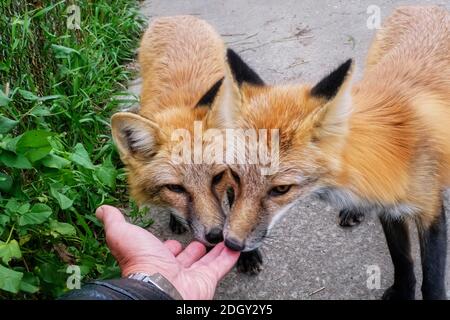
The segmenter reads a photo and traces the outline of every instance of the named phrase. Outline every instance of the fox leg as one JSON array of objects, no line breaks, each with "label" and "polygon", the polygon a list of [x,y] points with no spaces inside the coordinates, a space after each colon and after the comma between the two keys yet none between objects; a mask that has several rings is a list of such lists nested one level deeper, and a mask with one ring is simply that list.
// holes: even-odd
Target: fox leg
[{"label": "fox leg", "polygon": [[339,212],[338,221],[339,225],[342,227],[351,227],[355,226],[359,224],[364,220],[365,216],[364,212],[360,211],[361,210],[349,209],[343,209]]},{"label": "fox leg", "polygon": [[250,275],[255,275],[259,274],[262,269],[263,259],[262,261],[262,256],[259,250],[255,248],[255,250],[247,252],[242,252],[238,260],[237,265],[237,270],[242,273],[244,273]]},{"label": "fox leg", "polygon": [[447,228],[444,208],[442,207],[440,215],[429,227],[425,228],[422,226],[420,220],[417,221],[418,227],[421,252],[421,258],[423,275],[422,288],[423,300],[446,300],[445,276],[446,264],[447,242]]},{"label": "fox leg", "polygon": [[170,215],[169,226],[172,232],[176,234],[181,234],[187,231],[186,227],[180,222],[178,220],[172,213]]},{"label": "fox leg", "polygon": [[415,299],[415,286],[416,282],[414,272],[413,261],[411,255],[409,232],[407,222],[403,220],[395,220],[385,215],[381,215],[380,220],[383,228],[393,264],[394,266],[394,284],[384,292],[382,299],[387,300],[411,300]]}]

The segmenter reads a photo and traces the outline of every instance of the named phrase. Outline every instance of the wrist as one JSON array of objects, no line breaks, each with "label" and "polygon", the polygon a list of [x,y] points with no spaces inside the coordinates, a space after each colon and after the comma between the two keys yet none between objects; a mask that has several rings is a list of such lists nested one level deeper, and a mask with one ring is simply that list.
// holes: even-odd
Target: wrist
[{"label": "wrist", "polygon": [[156,268],[156,267],[150,264],[134,264],[130,266],[121,267],[122,271],[122,277],[127,277],[131,274],[136,273],[143,273],[151,275],[152,274],[158,273],[160,268]]},{"label": "wrist", "polygon": [[170,297],[176,300],[183,300],[183,297],[174,285],[166,278],[162,274],[158,273],[151,274],[139,272],[133,273],[128,274],[127,278],[135,280],[144,282],[152,285]]}]

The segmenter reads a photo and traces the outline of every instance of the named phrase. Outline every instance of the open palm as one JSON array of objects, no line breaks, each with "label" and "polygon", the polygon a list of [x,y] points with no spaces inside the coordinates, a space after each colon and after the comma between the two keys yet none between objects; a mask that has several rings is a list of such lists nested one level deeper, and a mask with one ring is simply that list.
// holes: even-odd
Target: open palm
[{"label": "open palm", "polygon": [[204,244],[195,241],[189,244],[184,250],[179,242],[174,240],[169,240],[163,243],[147,230],[126,222],[122,214],[117,208],[109,206],[102,206],[96,211],[97,218],[104,223],[107,244],[118,263],[122,271],[123,276],[138,272],[149,274],[160,273],[174,285],[184,299],[212,299],[217,285],[224,275],[229,272],[239,257],[239,253],[228,249],[221,242],[207,254]]}]

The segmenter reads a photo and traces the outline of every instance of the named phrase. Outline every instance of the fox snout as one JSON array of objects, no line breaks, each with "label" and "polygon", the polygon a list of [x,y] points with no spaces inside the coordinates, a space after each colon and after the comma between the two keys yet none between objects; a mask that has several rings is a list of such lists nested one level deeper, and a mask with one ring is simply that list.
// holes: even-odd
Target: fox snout
[{"label": "fox snout", "polygon": [[222,224],[218,223],[211,226],[209,226],[195,219],[189,222],[189,224],[194,234],[194,238],[202,243],[207,246],[213,246],[223,241],[223,231]]},{"label": "fox snout", "polygon": [[205,238],[208,242],[212,244],[216,244],[222,241],[223,241],[223,232],[222,228],[214,227],[207,233],[206,232]]},{"label": "fox snout", "polygon": [[191,204],[187,206],[191,208],[191,209],[188,215],[188,221],[196,239],[208,246],[212,246],[222,241],[223,241],[223,228],[225,221],[225,216],[218,200],[210,194],[209,197],[205,197],[206,191],[199,195],[192,195],[193,200]]},{"label": "fox snout", "polygon": [[245,242],[234,237],[228,237],[225,241],[225,246],[232,250],[237,251],[243,251],[245,248]]},{"label": "fox snout", "polygon": [[247,232],[235,232],[237,229],[231,227],[228,221],[225,225],[223,234],[224,242],[225,246],[234,251],[246,252],[254,250],[261,246],[268,232],[268,229],[264,227],[264,224],[254,225],[256,226]]},{"label": "fox snout", "polygon": [[254,250],[261,246],[266,235],[266,232],[261,233],[260,232],[256,233],[253,233],[245,238],[241,238],[230,234],[225,233],[224,242],[225,246],[232,250],[242,252],[246,252]]}]

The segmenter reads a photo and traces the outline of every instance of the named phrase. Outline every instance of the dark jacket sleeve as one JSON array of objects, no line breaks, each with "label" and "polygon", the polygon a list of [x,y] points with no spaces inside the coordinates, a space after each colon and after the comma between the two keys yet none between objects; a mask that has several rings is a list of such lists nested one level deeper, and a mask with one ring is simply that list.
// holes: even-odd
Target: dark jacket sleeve
[{"label": "dark jacket sleeve", "polygon": [[171,297],[152,284],[133,279],[122,278],[118,279],[101,281],[99,280],[90,282],[83,285],[81,289],[72,290],[61,297],[60,300],[173,300]]}]

